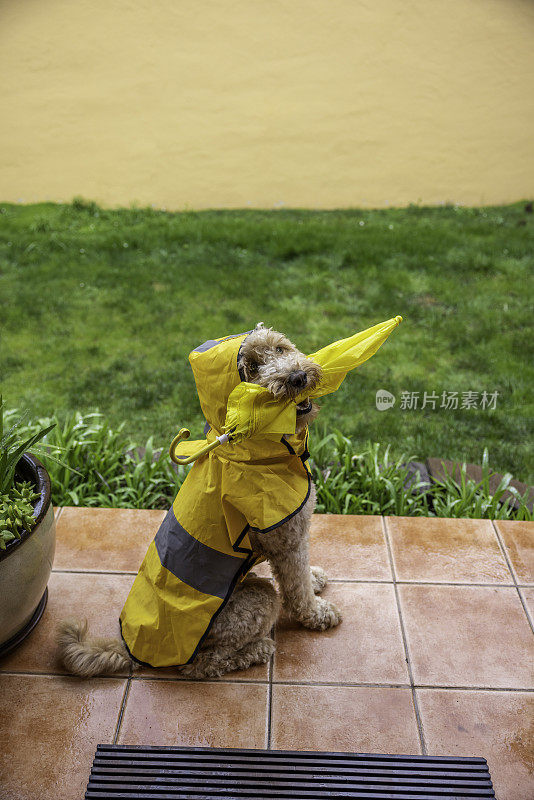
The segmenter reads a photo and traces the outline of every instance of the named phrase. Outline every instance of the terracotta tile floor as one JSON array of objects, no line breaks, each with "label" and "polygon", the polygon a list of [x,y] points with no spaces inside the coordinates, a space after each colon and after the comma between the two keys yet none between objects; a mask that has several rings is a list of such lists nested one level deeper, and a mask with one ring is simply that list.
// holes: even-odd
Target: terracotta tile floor
[{"label": "terracotta tile floor", "polygon": [[[93,632],[112,636],[117,630],[117,618],[137,568],[165,512],[57,508],[57,546],[47,608],[39,626],[19,649],[0,661],[0,800],[77,800],[82,797],[97,742],[338,750],[370,752],[482,755],[489,760],[498,800],[532,800],[534,793],[534,523],[402,518],[314,516],[310,560],[326,569],[331,580],[323,594],[339,604],[345,617],[339,628],[320,634],[302,629],[282,615],[275,633],[278,648],[271,664],[236,673],[217,681],[193,682],[176,678],[172,670],[142,669],[131,674],[83,681],[64,675],[55,653],[54,631],[57,621],[71,615],[88,617]],[[256,571],[269,575],[264,564]]]}]

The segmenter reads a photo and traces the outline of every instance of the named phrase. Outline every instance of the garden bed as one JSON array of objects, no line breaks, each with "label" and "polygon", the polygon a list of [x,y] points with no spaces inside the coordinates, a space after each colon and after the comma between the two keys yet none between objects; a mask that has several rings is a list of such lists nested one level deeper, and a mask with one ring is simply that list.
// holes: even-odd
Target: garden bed
[{"label": "garden bed", "polygon": [[[490,469],[488,452],[484,450],[480,472],[468,474],[460,464],[455,474],[442,476],[435,466],[441,459],[429,459],[427,463],[433,471],[431,480],[425,463],[405,453],[393,454],[391,446],[372,442],[357,443],[337,431],[324,435],[317,432],[311,438],[310,466],[317,489],[317,509],[319,513],[519,519],[532,519],[532,492],[520,499],[511,475],[495,476]],[[57,423],[44,440],[44,445],[61,458],[62,465],[40,454],[50,474],[54,505],[148,509],[167,509],[172,502],[187,473],[187,467],[172,465],[166,447],[155,447],[152,438],[142,445],[126,437],[124,425],[116,429],[98,411],[87,415],[76,414],[40,420],[24,429],[30,432],[43,424]],[[416,464],[423,464],[420,486],[416,478]],[[8,411],[5,424],[17,414]]]}]

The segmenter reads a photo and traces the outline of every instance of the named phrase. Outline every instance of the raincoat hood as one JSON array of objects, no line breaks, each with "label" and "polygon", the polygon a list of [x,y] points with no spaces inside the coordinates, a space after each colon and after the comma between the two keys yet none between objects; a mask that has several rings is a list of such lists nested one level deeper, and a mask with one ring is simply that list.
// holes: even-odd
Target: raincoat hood
[{"label": "raincoat hood", "polygon": [[[274,398],[267,389],[255,384],[246,382],[238,367],[240,348],[248,333],[209,340],[194,350],[189,358],[193,370],[202,409],[211,430],[226,433],[215,441],[214,434],[205,441],[191,441],[184,445],[183,440],[189,438],[189,431],[183,428],[172,442],[170,450],[171,459],[177,463],[189,463],[213,448],[232,443],[224,449],[229,458],[246,458],[248,450],[238,445],[241,441],[254,439],[265,442],[269,440],[278,441],[280,437],[295,433],[297,416],[296,407],[299,402],[324,396],[337,390],[349,371],[368,360],[378,349],[403,319],[400,315],[346,338],[335,342],[307,357],[321,367],[321,377],[314,389],[306,388],[296,398],[281,400]],[[181,452],[176,455],[176,447],[180,443]]]},{"label": "raincoat hood", "polygon": [[241,381],[238,366],[239,351],[242,343],[250,331],[245,333],[209,340],[198,347],[190,353],[189,360],[192,370],[202,411],[206,420],[212,428],[218,431],[224,430],[228,401],[231,393]]}]

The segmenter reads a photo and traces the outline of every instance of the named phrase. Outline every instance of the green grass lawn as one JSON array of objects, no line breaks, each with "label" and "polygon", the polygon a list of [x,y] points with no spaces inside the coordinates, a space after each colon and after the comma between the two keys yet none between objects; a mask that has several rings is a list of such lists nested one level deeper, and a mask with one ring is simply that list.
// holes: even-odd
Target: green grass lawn
[{"label": "green grass lawn", "polygon": [[[326,429],[336,428],[357,441],[391,442],[394,453],[479,461],[487,445],[492,468],[533,484],[532,439],[534,364],[532,356],[532,308],[534,264],[534,218],[520,205],[477,209],[452,207],[393,209],[373,211],[225,211],[170,213],[148,209],[107,210],[76,200],[72,205],[2,205],[0,217],[0,385],[8,406],[28,409],[34,415],[101,409],[114,424],[124,420],[133,438],[143,440],[153,433],[156,444],[167,444],[179,427],[186,425],[199,437],[203,425],[187,354],[205,339],[247,330],[260,320],[288,334],[301,349],[308,352],[400,313],[405,320],[376,355],[348,377],[339,391],[324,400],[320,419]],[[498,392],[496,409],[439,409],[442,392],[464,392]],[[437,408],[402,410],[401,392],[437,393]],[[398,398],[394,408],[379,413],[375,406],[375,392],[385,388]]]}]

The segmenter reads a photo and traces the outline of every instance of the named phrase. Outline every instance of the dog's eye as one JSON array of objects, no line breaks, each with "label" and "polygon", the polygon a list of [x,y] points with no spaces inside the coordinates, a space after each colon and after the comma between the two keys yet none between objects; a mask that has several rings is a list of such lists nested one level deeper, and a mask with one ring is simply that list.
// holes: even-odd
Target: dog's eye
[{"label": "dog's eye", "polygon": [[257,362],[254,361],[250,363],[248,368],[250,374],[254,374],[257,372],[258,366]]},{"label": "dog's eye", "polygon": [[280,346],[277,346],[276,349],[276,353],[280,354],[284,352],[284,348]]}]

